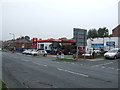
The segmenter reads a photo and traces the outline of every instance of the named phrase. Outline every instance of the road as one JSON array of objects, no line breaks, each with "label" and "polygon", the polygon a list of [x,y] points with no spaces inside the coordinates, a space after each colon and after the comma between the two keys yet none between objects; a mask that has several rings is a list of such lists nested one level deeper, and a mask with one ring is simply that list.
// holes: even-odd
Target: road
[{"label": "road", "polygon": [[2,73],[3,79],[6,83],[9,88],[117,88],[118,86],[118,60],[80,60],[77,62],[72,62],[58,61],[54,61],[55,57],[50,56],[46,57],[39,56],[35,57],[27,55],[28,56],[17,53],[13,53],[3,52],[2,55],[2,66],[3,64]]}]

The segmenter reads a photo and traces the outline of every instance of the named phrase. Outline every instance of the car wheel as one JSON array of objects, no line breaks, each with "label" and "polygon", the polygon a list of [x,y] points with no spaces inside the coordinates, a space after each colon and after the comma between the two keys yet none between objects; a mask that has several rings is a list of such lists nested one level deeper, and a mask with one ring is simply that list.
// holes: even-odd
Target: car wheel
[{"label": "car wheel", "polygon": [[104,57],[105,61],[107,58],[108,57]]},{"label": "car wheel", "polygon": [[48,55],[44,54],[43,56],[46,57]]},{"label": "car wheel", "polygon": [[37,56],[37,54],[32,55],[35,56]]},{"label": "car wheel", "polygon": [[117,56],[114,56],[114,59],[117,59]]}]

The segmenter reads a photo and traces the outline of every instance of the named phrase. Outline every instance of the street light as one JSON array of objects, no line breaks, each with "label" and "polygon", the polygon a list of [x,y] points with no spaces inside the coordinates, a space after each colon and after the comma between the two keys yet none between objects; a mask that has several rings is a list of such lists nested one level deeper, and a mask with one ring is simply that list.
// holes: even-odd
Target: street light
[{"label": "street light", "polygon": [[104,49],[104,42],[105,32],[103,35],[103,51]]},{"label": "street light", "polygon": [[13,35],[13,50],[15,50],[15,34],[11,33],[8,34]]}]

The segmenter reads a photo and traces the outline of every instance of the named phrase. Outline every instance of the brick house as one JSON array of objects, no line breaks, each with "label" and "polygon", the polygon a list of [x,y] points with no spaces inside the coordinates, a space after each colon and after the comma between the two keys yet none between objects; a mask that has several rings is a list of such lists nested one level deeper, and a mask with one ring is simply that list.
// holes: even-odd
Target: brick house
[{"label": "brick house", "polygon": [[24,38],[26,37],[20,37],[22,38],[18,38],[14,40],[10,40],[3,42],[3,43],[4,48],[11,50],[14,46],[16,50],[17,51],[23,51],[23,49],[32,49],[32,41],[28,39]]},{"label": "brick house", "polygon": [[117,26],[117,27],[112,30],[112,36],[115,37],[120,37],[120,25]]},{"label": "brick house", "polygon": [[18,48],[27,49],[31,49],[32,47],[32,41],[25,38],[26,37],[20,37],[22,38],[17,38],[15,41],[15,47]]}]

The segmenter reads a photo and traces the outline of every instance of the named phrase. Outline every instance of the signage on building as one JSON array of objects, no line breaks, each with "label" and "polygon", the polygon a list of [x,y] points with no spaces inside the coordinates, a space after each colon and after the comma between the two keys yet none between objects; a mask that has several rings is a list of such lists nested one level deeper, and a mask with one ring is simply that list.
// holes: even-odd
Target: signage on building
[{"label": "signage on building", "polygon": [[92,44],[91,47],[94,48],[103,48],[104,46],[104,44]]},{"label": "signage on building", "polygon": [[87,30],[84,29],[74,28],[74,36],[73,34],[74,37],[73,38],[77,45],[78,46],[86,46],[87,42]]},{"label": "signage on building", "polygon": [[113,41],[111,42],[106,42],[106,46],[115,46],[115,42]]},{"label": "signage on building", "polygon": [[33,42],[37,42],[38,39],[37,38],[33,38]]},{"label": "signage on building", "polygon": [[62,45],[73,45],[70,43],[62,43]]}]

